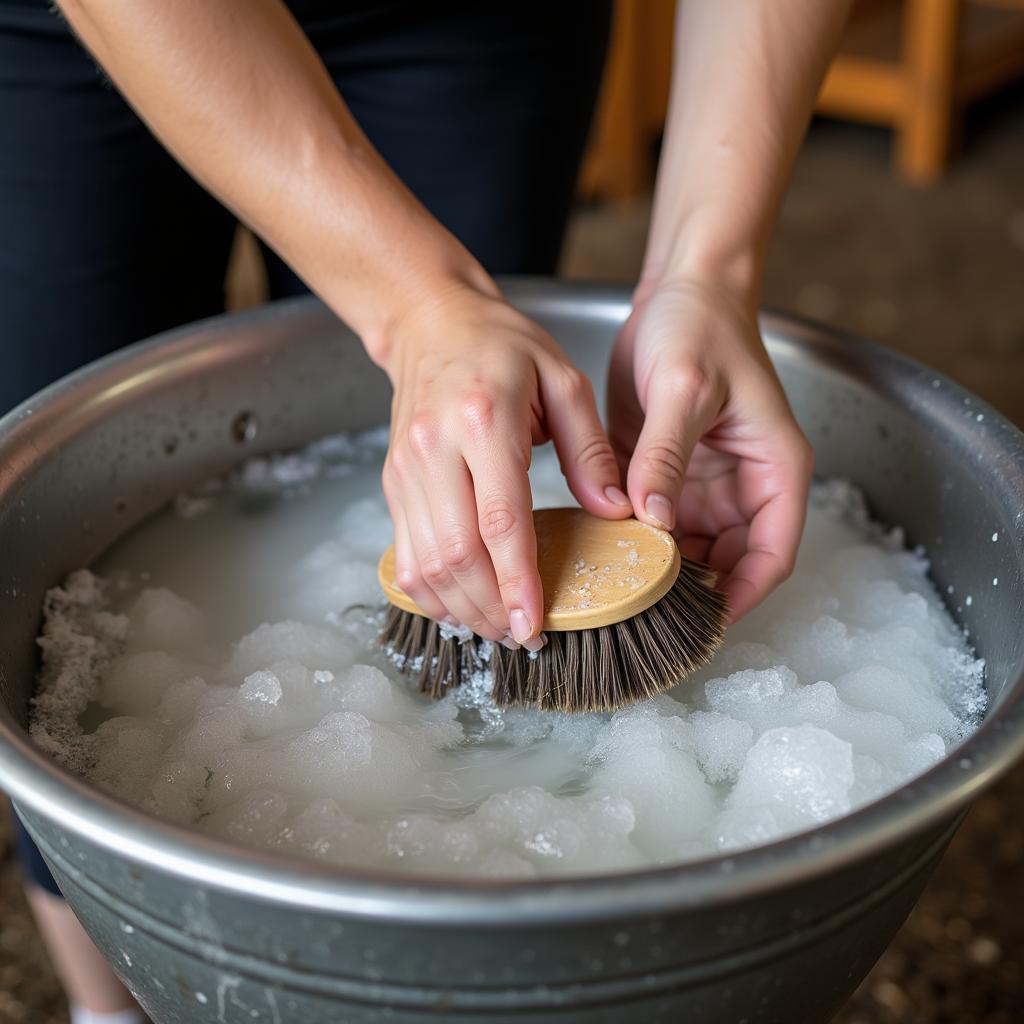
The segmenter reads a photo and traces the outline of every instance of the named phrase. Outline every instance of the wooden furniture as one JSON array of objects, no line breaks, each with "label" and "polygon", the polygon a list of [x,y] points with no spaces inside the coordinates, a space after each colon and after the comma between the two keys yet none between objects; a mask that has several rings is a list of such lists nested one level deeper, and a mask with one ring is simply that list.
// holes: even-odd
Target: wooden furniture
[{"label": "wooden furniture", "polygon": [[[973,101],[1024,74],[1024,0],[860,0],[855,4],[838,54],[826,78],[818,102],[818,111],[830,116],[886,126],[895,130],[895,166],[907,179],[921,184],[935,179],[945,168],[961,110]],[[670,79],[674,0],[617,0],[614,32],[593,134],[581,176],[580,193],[586,200],[619,201],[640,197],[651,189],[657,145],[664,123]]]},{"label": "wooden furniture", "polygon": [[657,147],[664,125],[670,83],[675,0],[616,0],[613,33],[590,142],[581,173],[579,192],[584,199],[607,202],[626,201],[647,194],[653,183]]},{"label": "wooden furniture", "polygon": [[825,80],[818,102],[819,113],[888,126],[896,131],[895,162],[899,171],[912,182],[924,183],[934,180],[945,168],[960,111],[971,102],[1024,73],[1024,0],[903,0],[902,4],[887,0],[863,1],[854,8],[841,48]]}]

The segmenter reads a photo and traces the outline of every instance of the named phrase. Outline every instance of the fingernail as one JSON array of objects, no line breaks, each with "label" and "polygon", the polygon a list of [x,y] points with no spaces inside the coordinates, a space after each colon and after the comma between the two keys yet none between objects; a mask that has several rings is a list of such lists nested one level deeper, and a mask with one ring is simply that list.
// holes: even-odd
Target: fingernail
[{"label": "fingernail", "polygon": [[527,640],[522,643],[522,646],[531,653],[536,653],[543,649],[547,642],[547,637],[542,632],[538,637]]},{"label": "fingernail", "polygon": [[627,507],[632,504],[626,494],[619,488],[613,485],[609,485],[604,489],[604,493],[607,499],[613,503],[620,506]]},{"label": "fingernail", "polygon": [[444,624],[454,627],[461,625],[455,618],[455,617],[449,614],[445,618],[441,620]]},{"label": "fingernail", "polygon": [[645,504],[645,512],[650,519],[654,520],[655,524],[666,530],[671,530],[674,519],[673,507],[667,498],[658,494],[652,494],[647,497]]},{"label": "fingernail", "polygon": [[504,647],[510,651],[516,651],[520,649],[521,645],[510,636],[505,636],[500,642]]},{"label": "fingernail", "polygon": [[531,637],[533,630],[531,623],[525,612],[521,609],[513,609],[510,613],[509,617],[511,633],[514,639],[521,644],[526,646],[528,641]]}]

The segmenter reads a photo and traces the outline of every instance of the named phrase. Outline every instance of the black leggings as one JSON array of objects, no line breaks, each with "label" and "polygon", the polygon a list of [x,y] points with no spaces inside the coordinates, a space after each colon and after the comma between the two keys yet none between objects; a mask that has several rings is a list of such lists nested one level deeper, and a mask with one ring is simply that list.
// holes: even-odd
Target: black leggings
[{"label": "black leggings", "polygon": [[[224,278],[236,220],[175,163],[96,68],[46,0],[0,0],[0,414],[48,383],[91,360],[162,330],[223,311]],[[421,200],[493,274],[554,272],[604,60],[611,13],[611,0],[518,0],[514,3],[395,0],[293,0],[289,5],[319,53],[356,119],[382,155]],[[275,254],[263,249],[272,298],[298,294],[306,287]],[[26,841],[24,861],[34,881],[58,892],[42,861]]]}]

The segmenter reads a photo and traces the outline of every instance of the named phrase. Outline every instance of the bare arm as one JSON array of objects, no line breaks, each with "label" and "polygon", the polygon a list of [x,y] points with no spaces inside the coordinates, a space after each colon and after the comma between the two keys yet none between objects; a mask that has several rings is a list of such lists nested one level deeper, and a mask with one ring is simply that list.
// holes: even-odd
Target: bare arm
[{"label": "bare arm", "polygon": [[765,251],[794,160],[851,0],[721,0],[715,3],[681,0],[677,13],[675,52],[666,139],[659,168],[654,214],[642,277],[724,275],[740,289],[757,290]]},{"label": "bare arm", "polygon": [[599,420],[591,388],[546,332],[511,308],[481,266],[422,206],[389,169],[357,126],[305,35],[280,0],[60,0],[64,14],[131,104],[181,163],[275,249],[358,334],[394,384],[390,445],[383,481],[394,527],[399,584],[434,618],[454,617],[487,638],[539,648],[542,602],[527,472],[532,445],[553,439],[571,488],[584,506],[596,514],[619,519],[629,514],[612,450]]},{"label": "bare arm", "polygon": [[722,575],[734,618],[745,614],[791,571],[803,525],[812,458],[769,363],[757,329],[756,316],[765,251],[791,167],[848,6],[847,0],[681,0],[678,10],[671,99],[648,246],[632,314],[614,349],[609,382],[610,427],[634,507],[675,530],[687,555],[708,560]]},{"label": "bare arm", "polygon": [[61,0],[60,6],[77,33],[147,124],[182,164],[271,246],[361,335],[375,359],[385,361],[392,326],[408,310],[463,281],[487,288],[486,275],[459,243],[432,218],[381,159],[353,119],[304,33],[280,0]]}]

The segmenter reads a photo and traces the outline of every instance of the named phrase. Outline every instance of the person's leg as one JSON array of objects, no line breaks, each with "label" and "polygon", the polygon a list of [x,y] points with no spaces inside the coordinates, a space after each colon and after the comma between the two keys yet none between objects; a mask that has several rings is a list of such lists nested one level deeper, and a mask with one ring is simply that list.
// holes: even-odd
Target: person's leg
[{"label": "person's leg", "polygon": [[65,901],[42,857],[18,817],[11,811],[15,843],[25,878],[25,892],[28,903],[48,951],[56,973],[71,1004],[72,1024],[140,1024],[146,1019],[132,997],[104,960]]},{"label": "person's leg", "polygon": [[[433,213],[461,239],[491,273],[548,274],[555,272],[603,67],[611,16],[610,0],[525,0],[516,4],[442,3],[355,3],[341,6],[332,0],[291,0],[290,6],[312,40],[355,117],[387,161]],[[267,260],[272,295],[295,294],[304,287],[272,254]]]},{"label": "person's leg", "polygon": [[40,2],[0,3],[0,292],[0,414],[41,387],[86,362],[162,330],[218,312],[223,308],[223,279],[235,220],[175,163],[101,75],[60,18]]},{"label": "person's leg", "polygon": [[131,996],[114,974],[64,900],[31,882],[24,887],[36,923],[45,942],[56,972],[71,1001],[71,1024],[141,1024],[146,1019]]}]

